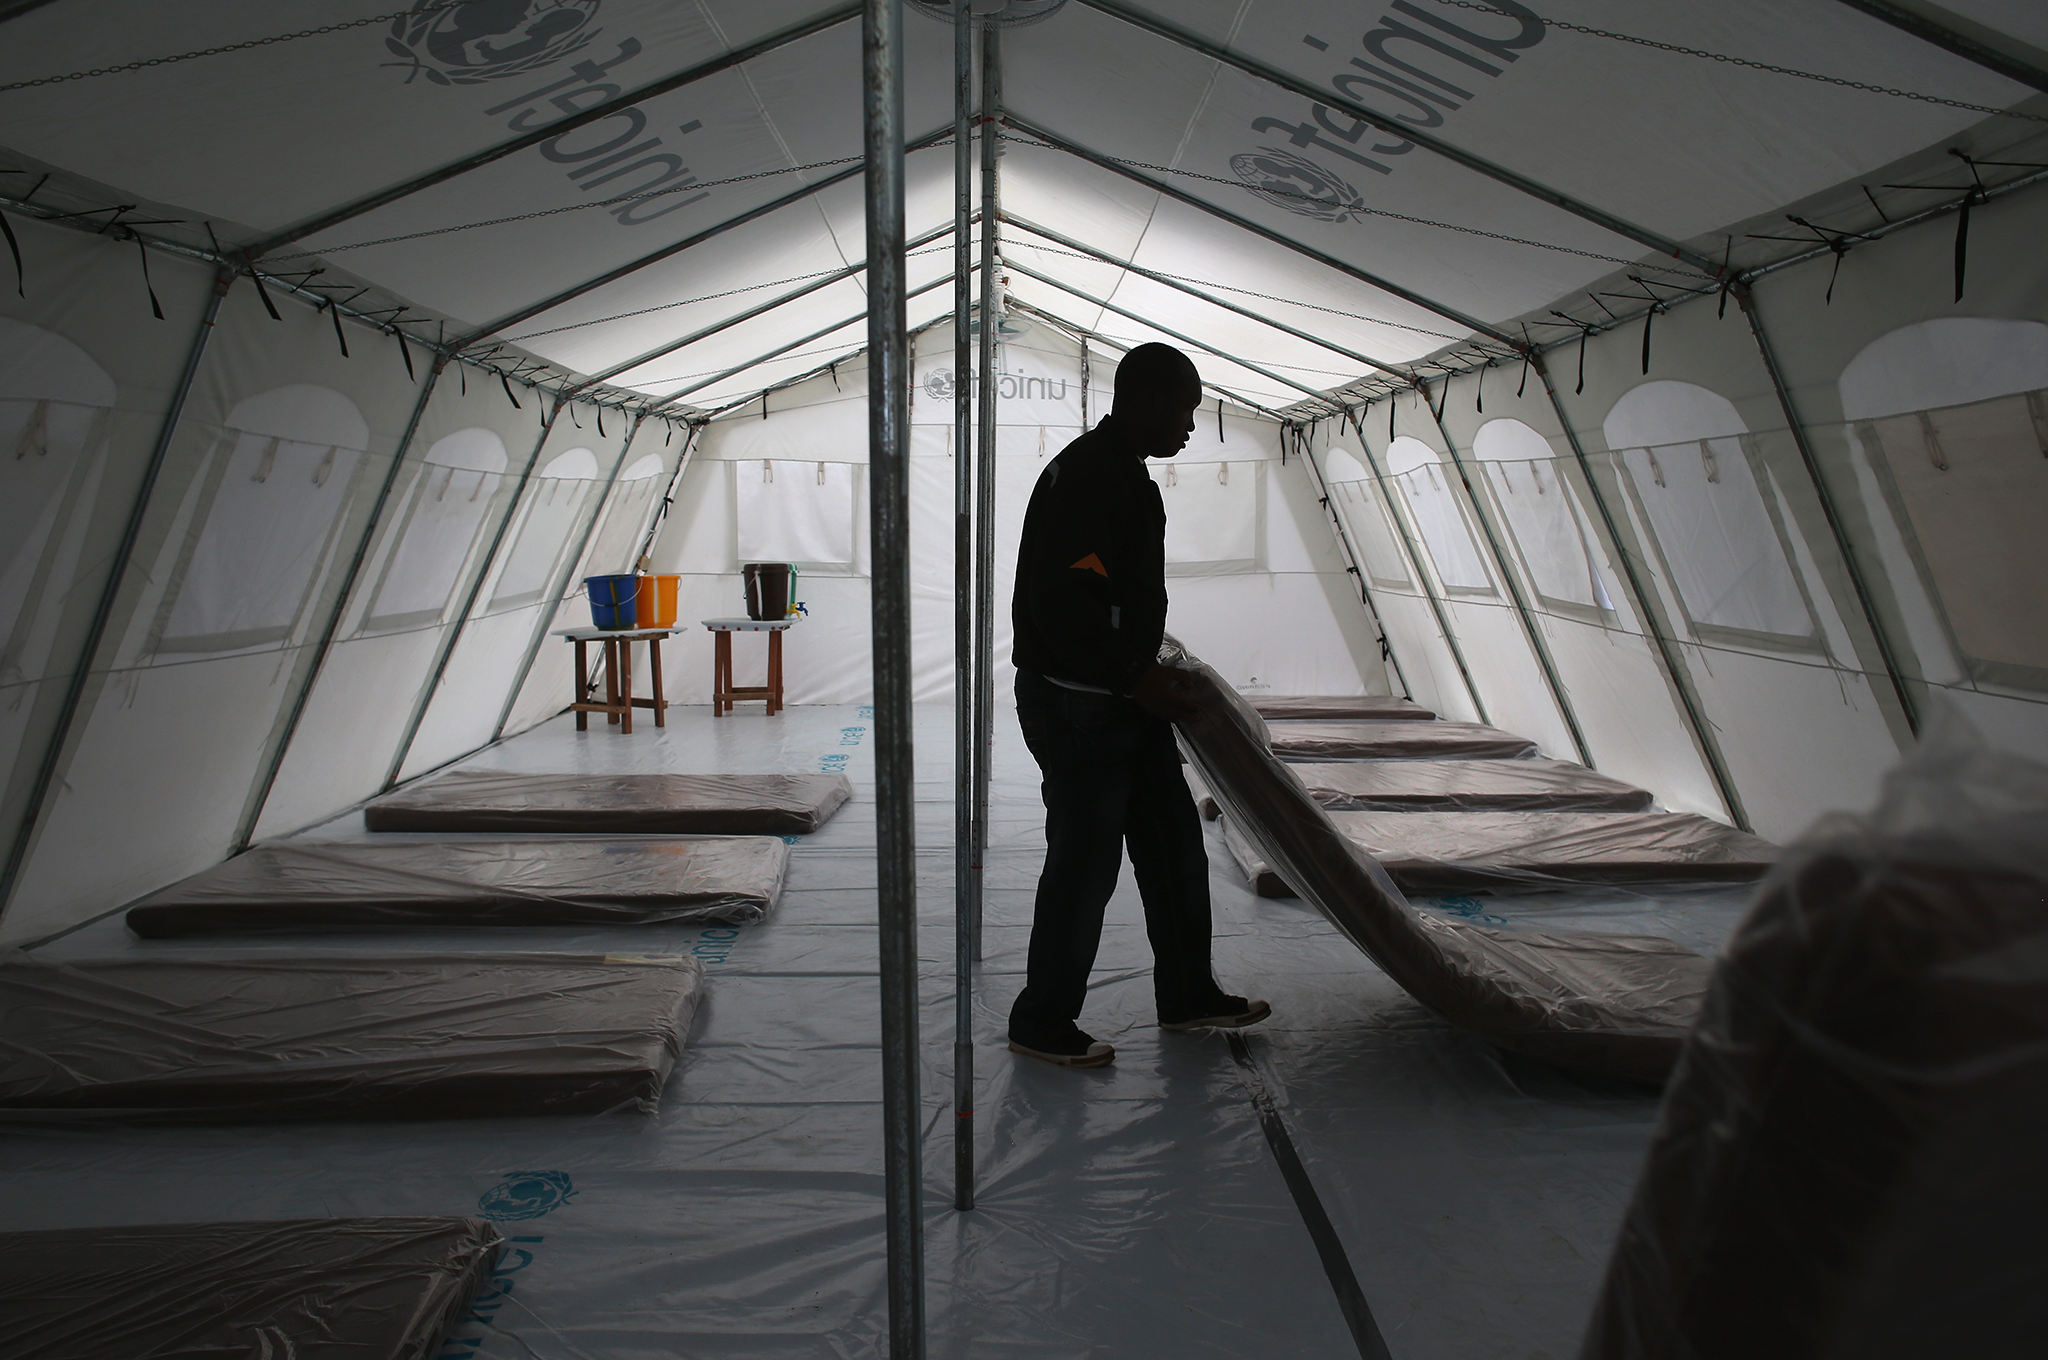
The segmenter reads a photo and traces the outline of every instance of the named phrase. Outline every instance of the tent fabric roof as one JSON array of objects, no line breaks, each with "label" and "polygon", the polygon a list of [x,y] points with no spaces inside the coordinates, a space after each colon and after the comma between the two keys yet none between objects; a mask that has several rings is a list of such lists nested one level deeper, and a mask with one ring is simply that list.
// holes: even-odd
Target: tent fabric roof
[{"label": "tent fabric roof", "polygon": [[[1451,0],[1229,0],[1152,7],[1182,43],[1118,17],[1121,0],[1074,0],[1046,21],[1005,32],[1003,210],[1104,255],[1182,280],[1392,367],[1465,343],[1475,321],[1511,337],[1572,297],[1582,320],[1603,321],[1587,291],[1712,290],[1712,274],[1644,247],[1645,236],[1742,269],[1800,248],[1750,234],[1791,233],[1784,211],[1833,209],[1827,228],[1854,231],[1958,196],[1969,180],[1947,148],[2022,168],[2045,160],[2048,97],[1838,2],[1546,0],[1541,8]],[[314,268],[440,320],[426,338],[481,333],[576,376],[599,374],[821,278],[800,298],[612,375],[611,386],[703,412],[862,347],[864,304],[862,261],[857,7],[804,0],[533,0],[525,5],[421,0],[411,14],[366,24],[375,0],[305,0],[290,12],[312,35],[281,42],[277,7],[247,0],[174,7],[110,0],[84,24],[73,0],[56,0],[8,21],[0,83],[15,171],[0,187],[17,196],[47,167],[63,167],[38,201],[76,210],[145,198],[151,235],[235,249],[272,241],[364,198],[696,67],[724,68],[260,254],[263,269],[287,278]],[[1010,223],[1002,231],[1016,298],[1126,344],[1188,331],[1266,371],[1202,354],[1204,378],[1269,408],[1355,384],[1374,370],[1348,357]],[[1642,229],[1636,240],[1189,46],[1205,44],[1372,110]],[[939,139],[909,156],[908,230],[940,233],[910,259],[912,289],[950,275],[951,152]],[[942,140],[951,124],[951,28],[910,15],[906,127]],[[2038,9],[2019,0],[1971,0],[1951,7],[2022,51],[2048,40]],[[795,201],[531,315],[533,306],[795,193]],[[1206,204],[1407,291],[1400,298],[1204,210]],[[235,44],[245,49],[84,79],[21,83]],[[913,325],[947,311],[937,286],[911,302]],[[1128,163],[1124,174],[1054,146],[1054,141]],[[1911,174],[1944,190],[1875,187]]]}]

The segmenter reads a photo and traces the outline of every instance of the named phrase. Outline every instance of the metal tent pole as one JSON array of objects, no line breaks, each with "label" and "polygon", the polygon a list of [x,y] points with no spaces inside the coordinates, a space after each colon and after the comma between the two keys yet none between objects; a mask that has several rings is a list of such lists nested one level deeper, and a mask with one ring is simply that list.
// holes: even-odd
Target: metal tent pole
[{"label": "metal tent pole", "polygon": [[1403,670],[1386,634],[1385,626],[1372,599],[1361,560],[1340,511],[1333,498],[1333,491],[1316,460],[1311,440],[1296,426],[1283,426],[1283,439],[1299,434],[1297,450],[1314,483],[1320,504],[1333,524],[1336,542],[1347,564],[1348,573],[1357,579],[1362,607],[1374,630],[1381,648],[1383,665],[1391,665],[1393,676],[1399,683],[1403,697],[1412,700],[1412,694]]},{"label": "metal tent pole", "polygon": [[981,958],[993,714],[993,681],[991,673],[994,592],[993,495],[998,397],[996,340],[1001,300],[998,242],[1000,203],[998,174],[1001,104],[1000,30],[992,24],[983,26],[981,37],[981,291],[979,353],[980,406],[976,457],[976,630],[974,642],[975,713],[973,842],[970,869],[970,907],[974,958]]},{"label": "metal tent pole", "polygon": [[970,455],[973,408],[971,319],[973,171],[971,132],[973,100],[973,26],[964,12],[954,15],[954,357],[955,619],[956,670],[954,752],[955,796],[955,1017],[954,1070],[955,1142],[955,1209],[963,1211],[974,1208],[973,1155],[973,888],[970,868],[973,839],[973,761],[975,692],[973,674],[973,464]]},{"label": "metal tent pole", "polygon": [[0,878],[0,915],[4,913],[26,864],[67,743],[82,706],[97,657],[124,584],[173,439],[223,303],[238,274],[233,267],[221,263],[167,405],[119,539],[111,555],[109,569],[64,692],[52,729],[29,789]]},{"label": "metal tent pole", "polygon": [[868,372],[873,679],[876,737],[877,867],[889,1332],[891,1360],[922,1360],[925,1350],[919,1081],[917,924],[910,648],[910,557],[908,392],[904,209],[903,64],[902,0],[865,0],[862,48],[866,242],[869,267]]},{"label": "metal tent pole", "polygon": [[[1473,485],[1471,473],[1444,421],[1439,407],[1430,405],[1426,386],[1420,392],[1472,506],[1516,613],[1559,713],[1566,726],[1581,764],[1590,769],[1597,767],[1563,681],[1557,671],[1552,654],[1514,570],[1514,565],[1478,488]],[[1444,379],[1446,403],[1450,377]]]}]

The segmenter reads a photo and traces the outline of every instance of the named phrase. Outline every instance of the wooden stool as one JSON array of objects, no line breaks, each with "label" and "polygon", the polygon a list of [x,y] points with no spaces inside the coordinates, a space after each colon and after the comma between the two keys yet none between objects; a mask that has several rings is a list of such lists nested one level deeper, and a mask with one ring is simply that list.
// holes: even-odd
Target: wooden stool
[{"label": "wooden stool", "polygon": [[[652,708],[656,727],[665,727],[665,712],[669,704],[665,696],[660,652],[661,642],[675,632],[673,628],[610,630],[580,628],[557,631],[557,635],[569,639],[574,645],[575,692],[570,709],[575,712],[577,731],[588,731],[588,713],[605,712],[609,724],[619,726],[622,734],[632,734],[634,707]],[[632,694],[631,644],[643,640],[649,645],[652,698],[634,698]],[[594,641],[603,643],[607,702],[591,703],[586,698],[589,689],[588,644]]]},{"label": "wooden stool", "polygon": [[[767,716],[777,715],[783,706],[782,636],[796,620],[759,620],[742,618],[703,620],[704,626],[714,634],[713,714],[718,717],[730,711],[735,701],[765,701]],[[731,639],[734,632],[766,632],[768,637],[767,683],[761,686],[737,687],[733,682]]]}]

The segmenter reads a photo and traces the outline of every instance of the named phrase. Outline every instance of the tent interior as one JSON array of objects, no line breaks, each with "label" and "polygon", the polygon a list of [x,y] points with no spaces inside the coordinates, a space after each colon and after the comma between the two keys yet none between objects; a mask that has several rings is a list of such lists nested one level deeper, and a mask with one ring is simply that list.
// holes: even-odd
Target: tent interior
[{"label": "tent interior", "polygon": [[[2025,1354],[2013,1293],[1988,1292],[1974,1334],[1920,1315],[1867,1332],[1701,1333],[1668,1351],[1619,1322],[1642,1205],[1652,1144],[1706,1104],[1697,1034],[1671,1090],[1511,1052],[1409,995],[1227,795],[1208,836],[1218,978],[1276,1012],[1244,1034],[1153,1030],[1149,953],[1129,873],[1113,899],[1086,1020],[1120,1049],[1113,1068],[1071,1073],[1004,1052],[1044,845],[1038,776],[1009,702],[1012,574],[1025,506],[1046,464],[1109,412],[1119,357],[1149,341],[1185,350],[1204,388],[1186,452],[1149,468],[1167,513],[1168,632],[1253,707],[1292,696],[1397,698],[1643,797],[1576,817],[1685,814],[1787,859],[1763,881],[1567,872],[1527,856],[1485,878],[1401,877],[1404,909],[1463,931],[1656,937],[1721,964],[1702,1025],[1744,996],[1727,971],[1825,845],[1875,874],[1886,839],[2048,823],[2048,573],[2032,566],[2048,498],[2048,9],[2018,0],[1190,0],[688,0],[0,1],[0,924],[0,1260],[16,1234],[203,1222],[481,1216],[505,1239],[488,1273],[469,1234],[411,1355],[828,1357],[930,1354],[1487,1356]],[[56,1109],[42,1021],[125,967],[380,968],[406,957],[670,960],[623,1106],[404,1103],[372,1120],[134,1092]],[[456,774],[845,776],[853,797],[749,860],[745,918],[674,912],[524,925],[426,920],[140,938],[123,910],[265,847],[458,846],[476,859],[614,856],[579,831],[374,831],[364,805]],[[680,578],[658,709],[624,725],[566,709],[593,690],[559,631],[591,625],[585,579],[638,568]],[[744,564],[794,564],[784,712],[713,709],[714,620],[745,614]],[[153,1273],[51,1323],[49,1355],[141,1355],[148,1291],[195,1292]],[[884,1169],[890,919],[917,937],[900,990],[917,1137]],[[295,1040],[343,1066],[409,1013],[390,978],[354,994],[359,1016]],[[208,1025],[205,999],[136,1010],[62,1031],[95,1052]],[[2044,863],[1990,834],[1948,881],[1992,864],[2028,883],[1998,939],[2042,938]],[[900,62],[901,176],[875,174],[867,30]],[[1998,965],[2027,1001],[1979,1036],[2001,1042],[2045,1013],[2039,943]],[[1373,817],[1363,864],[1408,803],[1340,803],[1310,780],[1303,817]],[[871,182],[901,185],[900,232],[870,252]],[[1429,866],[1459,866],[1457,802],[1437,801]],[[2039,1057],[2016,1104],[2011,1129],[2048,1129]],[[1828,1277],[1863,1300],[1897,1297],[1861,1259]],[[872,324],[894,306],[903,329],[871,386]],[[960,1130],[972,1155],[973,1208],[957,1209]],[[738,633],[734,666],[758,674],[763,643]],[[1904,1241],[1961,1235],[1935,1209]],[[1818,1252],[1794,1217],[1771,1250]]]}]

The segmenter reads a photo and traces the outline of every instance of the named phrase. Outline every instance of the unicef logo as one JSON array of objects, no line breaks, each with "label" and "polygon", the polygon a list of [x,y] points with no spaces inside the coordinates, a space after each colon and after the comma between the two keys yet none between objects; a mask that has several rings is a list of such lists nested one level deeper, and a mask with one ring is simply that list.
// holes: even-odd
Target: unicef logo
[{"label": "unicef logo", "polygon": [[1242,153],[1232,157],[1229,165],[1252,194],[1296,214],[1334,222],[1350,220],[1366,206],[1362,197],[1350,184],[1311,161],[1287,151],[1267,147],[1251,153]]},{"label": "unicef logo", "polygon": [[564,1205],[576,1194],[569,1176],[561,1171],[523,1171],[508,1174],[499,1184],[486,1191],[478,1200],[478,1210],[482,1217],[497,1222],[520,1221],[541,1217]]},{"label": "unicef logo", "polygon": [[953,371],[949,369],[938,369],[928,374],[923,385],[928,395],[934,399],[941,400],[950,399],[955,393],[955,379]]},{"label": "unicef logo", "polygon": [[438,84],[473,84],[520,74],[548,65],[586,47],[600,32],[592,26],[601,0],[471,0],[451,6],[444,0],[418,0],[413,11],[394,20],[385,47],[402,60],[390,64],[408,68],[407,83],[419,75]]}]

